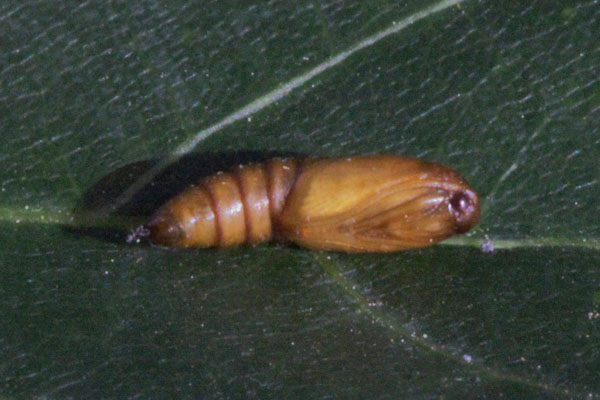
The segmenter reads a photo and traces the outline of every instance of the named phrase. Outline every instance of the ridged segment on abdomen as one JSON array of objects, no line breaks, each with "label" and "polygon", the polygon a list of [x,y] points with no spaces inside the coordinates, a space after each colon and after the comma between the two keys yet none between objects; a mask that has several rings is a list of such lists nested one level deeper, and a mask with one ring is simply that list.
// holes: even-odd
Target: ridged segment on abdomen
[{"label": "ridged segment on abdomen", "polygon": [[156,212],[148,225],[151,233],[151,240],[158,244],[176,247],[226,247],[244,243],[254,244],[270,240],[275,230],[273,221],[277,220],[296,177],[297,161],[293,159],[284,159],[276,158],[261,164],[252,164],[235,168],[231,173],[219,173],[203,180],[169,201]]}]

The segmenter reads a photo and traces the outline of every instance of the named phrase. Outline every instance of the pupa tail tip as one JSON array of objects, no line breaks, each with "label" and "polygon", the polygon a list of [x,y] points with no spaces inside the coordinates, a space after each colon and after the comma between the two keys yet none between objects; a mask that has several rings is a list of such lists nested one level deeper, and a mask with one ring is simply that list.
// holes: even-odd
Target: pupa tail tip
[{"label": "pupa tail tip", "polygon": [[147,225],[140,225],[134,229],[127,235],[126,242],[129,244],[136,243],[140,243],[142,239],[146,238],[150,236],[151,232]]}]

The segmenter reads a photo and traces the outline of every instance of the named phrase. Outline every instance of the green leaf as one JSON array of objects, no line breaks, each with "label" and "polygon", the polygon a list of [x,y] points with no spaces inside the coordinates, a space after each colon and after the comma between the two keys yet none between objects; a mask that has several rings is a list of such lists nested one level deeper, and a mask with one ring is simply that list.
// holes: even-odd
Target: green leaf
[{"label": "green leaf", "polygon": [[[71,2],[61,0],[33,3],[9,0],[0,5],[0,159],[4,168],[0,172],[0,386],[3,397],[148,398],[595,398],[600,397],[600,131],[600,8],[596,1],[534,2],[451,1],[323,2]],[[326,156],[372,153],[407,154],[450,165],[467,178],[483,199],[483,219],[475,231],[434,247],[402,253],[358,255],[315,252],[283,245],[178,251],[125,242],[125,236],[162,200],[209,169],[273,153],[297,153]]]}]

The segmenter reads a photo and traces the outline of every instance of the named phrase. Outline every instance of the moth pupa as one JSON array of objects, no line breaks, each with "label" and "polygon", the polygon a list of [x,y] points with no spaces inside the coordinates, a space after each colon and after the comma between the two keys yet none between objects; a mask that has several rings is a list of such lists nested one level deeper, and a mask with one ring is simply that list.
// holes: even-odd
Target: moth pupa
[{"label": "moth pupa", "polygon": [[304,159],[275,158],[262,163],[239,166],[226,173],[220,173],[202,180],[167,202],[156,211],[148,224],[151,241],[159,245],[175,247],[227,247],[244,243],[255,244],[275,239],[289,241],[308,248],[348,252],[389,252],[432,245],[453,235],[465,233],[479,222],[480,208],[477,194],[461,176],[449,167],[413,158],[389,155],[374,155],[343,158]]}]

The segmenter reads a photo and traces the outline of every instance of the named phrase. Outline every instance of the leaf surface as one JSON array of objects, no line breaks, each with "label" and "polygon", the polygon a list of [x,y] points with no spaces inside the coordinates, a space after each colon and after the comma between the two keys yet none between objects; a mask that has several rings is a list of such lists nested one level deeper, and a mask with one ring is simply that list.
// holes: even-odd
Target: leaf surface
[{"label": "leaf surface", "polygon": [[[6,398],[186,397],[191,398],[418,398],[447,397],[595,398],[600,396],[600,186],[600,8],[595,1],[497,3],[492,1],[284,2],[69,2],[65,0],[31,3],[9,0],[0,5],[0,186],[0,350],[1,391]],[[381,255],[354,255],[312,252],[291,246],[271,245],[230,249],[177,251],[126,243],[124,234],[113,235],[110,227],[132,229],[173,184],[191,181],[197,170],[240,150],[244,154],[272,152],[332,156],[374,153],[404,154],[446,164],[460,172],[478,192],[484,204],[481,224],[471,234],[423,250]]]}]

